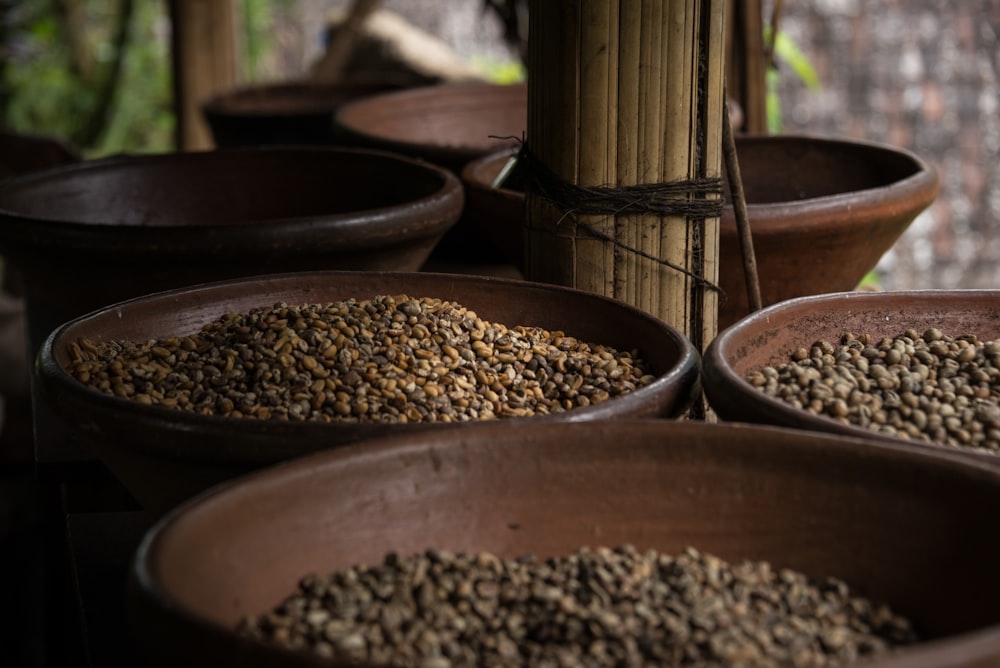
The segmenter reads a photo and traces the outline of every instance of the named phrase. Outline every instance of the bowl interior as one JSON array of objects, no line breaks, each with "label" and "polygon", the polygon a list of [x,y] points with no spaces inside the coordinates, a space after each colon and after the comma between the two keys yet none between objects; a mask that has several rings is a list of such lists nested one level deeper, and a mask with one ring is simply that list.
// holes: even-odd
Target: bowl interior
[{"label": "bowl interior", "polygon": [[10,182],[0,189],[0,215],[83,224],[145,227],[164,226],[176,227],[237,224],[247,222],[341,215],[402,205],[433,196],[445,187],[446,179],[442,173],[396,156],[374,152],[328,149],[259,147],[199,153],[183,153],[115,158],[89,162]]},{"label": "bowl interior", "polygon": [[[863,142],[807,137],[778,135],[774,136],[743,136],[737,138],[738,156],[741,169],[741,178],[748,204],[772,204],[839,195],[888,186],[913,176],[928,168],[905,151]],[[728,197],[728,186],[723,190]]]},{"label": "bowl interior", "polygon": [[[933,639],[995,626],[1000,616],[992,602],[1000,593],[1000,579],[994,566],[1000,555],[1000,538],[987,528],[1000,498],[1000,473],[940,457],[826,435],[750,426],[638,421],[629,423],[489,425],[328,452],[257,474],[209,494],[178,510],[148,535],[135,563],[133,595],[142,611],[137,629],[162,651],[171,638],[154,639],[157,620],[174,619],[175,648],[195,640],[233,657],[253,648],[228,631],[243,615],[264,612],[291,592],[300,576],[378,561],[389,551],[407,554],[433,548],[470,552],[487,551],[509,558],[529,553],[542,557],[567,554],[582,546],[630,544],[675,553],[689,545],[729,560],[760,559],[817,577],[838,576],[864,595],[888,602]],[[1000,646],[995,627],[981,653],[994,654]],[[304,665],[288,654],[281,665]],[[957,665],[924,661],[911,665]]]},{"label": "bowl interior", "polygon": [[[982,290],[951,290],[946,291],[864,292],[837,293],[792,299],[764,309],[743,319],[719,334],[706,351],[703,369],[704,389],[710,403],[722,419],[772,424],[886,440],[914,447],[942,450],[946,447],[872,432],[860,426],[841,423],[829,417],[810,414],[754,388],[745,378],[747,372],[788,362],[797,348],[810,348],[815,341],[825,340],[837,346],[845,333],[868,334],[877,339],[897,336],[912,328],[921,334],[931,327],[951,337],[973,334],[985,341],[1000,338],[1000,291]],[[965,455],[970,452],[994,464],[998,462],[995,455],[984,454],[978,449],[960,449]]]},{"label": "bowl interior", "polygon": [[[45,402],[77,434],[85,434],[98,454],[145,508],[161,512],[216,482],[302,454],[385,435],[465,426],[423,422],[400,424],[377,422],[352,423],[232,418],[179,411],[103,394],[81,384],[66,371],[70,359],[69,344],[83,337],[98,341],[124,339],[145,340],[190,333],[224,314],[277,303],[304,304],[404,294],[414,297],[437,297],[455,301],[475,311],[480,318],[510,326],[531,324],[623,350],[637,349],[655,378],[649,385],[610,400],[561,413],[522,419],[563,421],[676,416],[686,411],[698,386],[699,355],[690,342],[678,331],[646,314],[609,299],[576,290],[510,280],[423,273],[401,274],[370,272],[308,272],[233,281],[162,293],[115,305],[64,324],[45,341],[40,352],[37,376]],[[507,422],[523,418],[502,418]]]}]

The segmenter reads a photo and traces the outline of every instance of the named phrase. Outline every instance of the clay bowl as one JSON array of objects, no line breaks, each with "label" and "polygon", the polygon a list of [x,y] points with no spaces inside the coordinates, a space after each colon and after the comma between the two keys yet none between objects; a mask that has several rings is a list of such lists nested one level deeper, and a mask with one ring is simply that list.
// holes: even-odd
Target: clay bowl
[{"label": "clay bowl", "polygon": [[844,333],[869,334],[876,338],[896,336],[911,328],[921,333],[932,327],[952,336],[974,334],[984,341],[1000,338],[1000,290],[945,290],[941,291],[849,292],[797,298],[771,306],[749,316],[718,335],[706,350],[703,365],[704,391],[713,409],[722,420],[767,424],[874,439],[920,450],[954,452],[994,466],[1000,466],[1000,457],[984,450],[936,445],[873,432],[859,426],[845,425],[829,417],[813,415],[756,390],[743,378],[748,371],[786,362],[798,347],[809,348],[815,341],[826,340],[836,344]]},{"label": "clay bowl", "polygon": [[52,333],[39,352],[38,375],[43,395],[56,413],[92,442],[95,451],[145,509],[160,512],[214,483],[301,454],[389,434],[416,434],[442,428],[441,424],[357,424],[243,419],[193,414],[104,395],[79,383],[64,371],[69,360],[68,345],[81,337],[99,340],[160,338],[168,335],[190,333],[227,312],[241,312],[279,302],[301,304],[398,294],[454,300],[474,310],[483,319],[510,325],[536,325],[625,350],[639,349],[657,380],[634,392],[599,404],[548,417],[519,418],[515,420],[571,422],[656,416],[669,417],[684,413],[698,388],[699,357],[692,344],[675,329],[637,309],[582,291],[504,279],[424,273],[338,272],[306,272],[227,281],[160,293],[117,304],[69,322]]},{"label": "clay bowl", "polygon": [[[484,83],[445,83],[372,96],[343,106],[335,115],[335,132],[345,144],[386,150],[429,161],[458,174],[466,163],[512,143],[511,137],[521,139],[527,128],[527,88],[525,84],[503,85]],[[464,272],[463,267],[486,267],[503,264],[506,259],[480,231],[480,227],[470,215],[463,215],[435,250],[431,259],[432,268]]]},{"label": "clay bowl", "polygon": [[[937,196],[940,181],[935,170],[914,154],[898,148],[866,142],[801,135],[741,136],[735,139],[750,220],[762,299],[765,306],[795,297],[854,289],[911,223]],[[466,216],[480,224],[480,232],[517,264],[523,265],[523,194],[515,189],[496,189],[490,185],[512,151],[508,150],[485,156],[470,164],[461,172],[467,193]],[[741,253],[733,209],[727,203],[720,223],[719,260],[719,282],[726,296],[719,309],[719,328],[724,329],[749,313]]]},{"label": "clay bowl", "polygon": [[525,84],[503,85],[484,83],[447,83],[376,95],[341,106],[335,117],[335,130],[350,144],[392,151],[429,161],[457,172],[469,161],[511,144],[509,137],[522,138],[527,124],[527,88]]},{"label": "clay bowl", "polygon": [[213,96],[202,104],[201,111],[210,128],[215,144],[220,147],[229,147],[284,144],[289,145],[333,145],[337,143],[333,130],[333,115],[343,104],[372,95],[399,89],[400,85],[373,83],[316,84],[305,80],[242,87],[226,91]]},{"label": "clay bowl", "polygon": [[257,147],[207,152],[118,157],[86,162],[10,179],[0,184],[0,252],[21,271],[24,280],[30,344],[34,356],[43,339],[57,326],[87,312],[128,298],[202,282],[267,273],[316,269],[417,270],[445,232],[458,219],[464,202],[461,184],[453,174],[432,165],[381,152],[317,147]]},{"label": "clay bowl", "polygon": [[242,638],[231,630],[244,615],[264,613],[290,593],[302,575],[379,562],[389,550],[404,556],[430,548],[514,556],[531,553],[541,558],[567,554],[583,546],[631,544],[675,554],[689,545],[731,561],[764,560],[817,577],[838,576],[863,595],[882,600],[913,621],[931,642],[919,643],[893,657],[864,664],[881,668],[984,665],[1000,656],[1000,612],[994,603],[1000,593],[1000,537],[991,529],[1000,500],[1000,471],[973,466],[957,458],[838,436],[755,426],[641,420],[624,422],[492,424],[457,431],[423,432],[321,453],[263,471],[208,492],[171,513],[147,534],[133,562],[127,597],[133,633],[145,656],[161,665],[283,667],[337,665]]}]

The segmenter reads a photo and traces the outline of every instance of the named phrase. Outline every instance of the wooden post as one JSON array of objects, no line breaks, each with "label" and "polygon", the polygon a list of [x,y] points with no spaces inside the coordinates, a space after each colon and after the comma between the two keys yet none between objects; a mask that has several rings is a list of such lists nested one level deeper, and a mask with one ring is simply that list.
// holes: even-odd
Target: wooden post
[{"label": "wooden post", "polygon": [[236,86],[238,74],[236,0],[170,0],[170,12],[172,28],[172,53],[174,102],[177,121],[176,132],[176,145],[179,150],[205,150],[214,146],[210,131],[202,115],[200,106],[203,101],[215,93]]},{"label": "wooden post", "polygon": [[764,133],[768,131],[766,112],[766,72],[769,65],[769,50],[764,43],[763,0],[733,0],[729,3],[727,20],[726,59],[727,88],[729,96],[739,104],[743,116],[742,131],[749,133]]},{"label": "wooden post", "polygon": [[[725,0],[531,0],[528,72],[529,100],[527,143],[529,150],[562,181],[579,186],[605,186],[614,188],[721,177]],[[718,219],[631,211],[626,215],[590,215],[567,213],[536,192],[528,190],[525,274],[529,279],[573,286],[616,298],[656,315],[683,332],[702,349],[717,333]],[[688,195],[689,199],[721,199],[721,183],[718,192]]]}]

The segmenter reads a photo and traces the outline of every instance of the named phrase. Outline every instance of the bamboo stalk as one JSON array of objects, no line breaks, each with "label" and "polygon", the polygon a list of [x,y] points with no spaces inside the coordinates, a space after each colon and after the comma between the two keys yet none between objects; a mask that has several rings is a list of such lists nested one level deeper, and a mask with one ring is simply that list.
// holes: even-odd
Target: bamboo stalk
[{"label": "bamboo stalk", "polygon": [[[615,183],[616,159],[610,136],[615,130],[617,114],[617,101],[613,92],[618,53],[617,17],[618,3],[605,0],[581,0],[581,11],[579,67],[580,73],[579,97],[578,184],[601,186]],[[613,294],[613,277],[614,249],[602,239],[592,238],[578,230],[576,241],[576,271],[575,286],[599,294]],[[578,216],[578,220],[603,234],[613,236],[615,232],[613,217]]]},{"label": "bamboo stalk", "polygon": [[[638,171],[637,178],[639,183],[650,183],[660,179],[663,151],[662,102],[666,96],[661,53],[666,51],[666,34],[663,29],[664,15],[664,3],[660,0],[644,0],[642,8],[642,22],[640,40],[640,70],[642,84],[639,104],[642,115],[639,131],[638,146],[647,148],[637,152]],[[659,267],[651,260],[639,257],[637,262],[639,279],[636,300],[633,304],[648,312],[655,312],[659,303],[660,283],[656,278]],[[660,257],[660,230],[663,221],[657,216],[650,216],[643,219],[639,233],[639,248],[650,257]]]},{"label": "bamboo stalk", "polygon": [[[639,142],[639,128],[642,112],[640,97],[642,71],[640,66],[642,14],[642,0],[623,0],[620,4],[619,27],[619,50],[617,79],[618,85],[617,94],[618,108],[616,133],[617,155],[615,185],[620,186],[639,183],[639,157],[643,154]],[[613,296],[627,303],[640,305],[639,291],[643,280],[627,280],[628,277],[638,277],[642,271],[640,257],[617,246],[613,249],[615,262]],[[639,248],[642,234],[641,228],[643,216],[620,216],[615,219],[614,232],[615,238],[621,239],[631,248]]]},{"label": "bamboo stalk", "polygon": [[[723,134],[730,129],[728,125],[725,89],[725,0],[708,0],[703,4],[702,31],[702,47],[707,65],[704,70],[703,101],[700,137],[703,141],[702,160],[697,171],[698,175],[710,178],[722,178],[722,166]],[[703,259],[702,276],[713,284],[717,284],[719,273],[719,217],[702,221],[702,244],[701,255]],[[702,302],[703,314],[701,320],[703,328],[699,345],[704,349],[717,333],[719,292],[702,289]]]},{"label": "bamboo stalk", "polygon": [[[697,91],[692,88],[692,29],[693,20],[691,2],[670,1],[665,4],[665,26],[667,45],[665,50],[664,135],[662,142],[665,152],[660,180],[668,182],[689,177],[691,160],[691,141],[689,136],[693,128],[693,107],[697,98]],[[690,287],[688,277],[676,272],[665,272],[661,280],[660,300],[656,312],[670,314],[678,322],[690,323],[689,298]],[[666,217],[660,229],[660,258],[677,265],[687,267],[689,251],[687,221],[684,217]]]}]

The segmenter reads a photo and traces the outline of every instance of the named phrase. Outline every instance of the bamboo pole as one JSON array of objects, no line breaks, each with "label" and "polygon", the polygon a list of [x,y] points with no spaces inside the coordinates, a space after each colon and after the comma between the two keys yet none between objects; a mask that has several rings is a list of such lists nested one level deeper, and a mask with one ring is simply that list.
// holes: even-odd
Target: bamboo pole
[{"label": "bamboo pole", "polygon": [[[618,188],[721,176],[721,141],[725,0],[530,0],[532,26],[528,57],[529,109],[527,146],[561,180],[574,185]],[[526,273],[529,279],[574,286],[616,298],[646,310],[680,329],[702,348],[715,336],[718,296],[704,285],[717,283],[718,218],[691,220],[685,215],[661,215],[634,211],[621,215],[572,214],[560,209],[531,191],[527,202]]]}]

